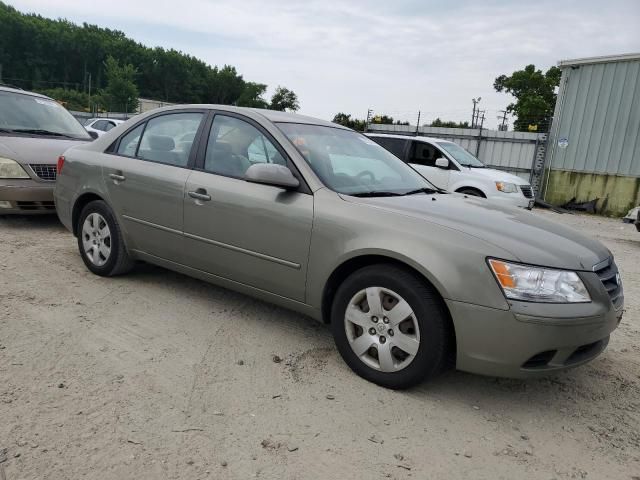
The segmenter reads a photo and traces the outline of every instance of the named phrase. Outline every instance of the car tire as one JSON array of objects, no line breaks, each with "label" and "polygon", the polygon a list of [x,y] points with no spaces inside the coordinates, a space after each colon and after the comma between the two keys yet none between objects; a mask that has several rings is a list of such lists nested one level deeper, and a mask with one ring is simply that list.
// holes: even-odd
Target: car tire
[{"label": "car tire", "polygon": [[78,234],[77,238],[80,254],[87,268],[96,275],[105,276],[113,276],[123,274],[131,270],[134,264],[126,249],[121,230],[110,207],[103,200],[96,200],[87,204],[82,210],[78,220],[77,230]]},{"label": "car tire", "polygon": [[[390,264],[379,264],[362,268],[349,276],[338,289],[334,298],[331,313],[331,327],[335,342],[343,359],[354,372],[369,381],[391,389],[405,389],[420,383],[442,372],[449,365],[450,325],[447,312],[440,296],[432,286],[410,270]],[[369,305],[369,298],[374,298],[372,304],[376,303],[376,296],[380,298],[383,318],[374,323],[372,315],[370,323],[366,323],[372,311]],[[398,324],[393,324],[405,314],[409,306],[411,311],[406,320]],[[405,310],[391,315],[401,304]],[[378,348],[384,348],[390,349],[381,353],[386,360],[380,356]],[[371,346],[364,353],[360,354],[369,342]],[[363,324],[358,324],[351,322],[354,318]],[[389,364],[389,350],[393,361]],[[393,306],[387,311],[386,303]],[[415,351],[415,339],[419,342]],[[398,349],[398,344],[407,350]]]},{"label": "car tire", "polygon": [[470,188],[464,188],[457,191],[459,193],[470,196],[474,196],[482,198],[486,198],[486,195],[481,191],[476,189]]}]

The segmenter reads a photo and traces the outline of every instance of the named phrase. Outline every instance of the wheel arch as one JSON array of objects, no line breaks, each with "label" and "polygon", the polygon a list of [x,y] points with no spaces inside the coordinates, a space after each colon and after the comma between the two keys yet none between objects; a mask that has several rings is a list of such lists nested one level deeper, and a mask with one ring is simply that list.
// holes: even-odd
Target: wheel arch
[{"label": "wheel arch", "polygon": [[406,261],[382,254],[365,254],[352,257],[344,261],[333,270],[326,282],[323,290],[321,310],[323,323],[329,324],[331,308],[335,295],[340,285],[344,279],[354,272],[364,267],[379,264],[391,264],[409,271],[426,283],[436,292],[441,303],[442,308],[445,313],[448,325],[450,358],[449,363],[455,364],[455,360],[457,349],[455,326],[449,310],[442,293],[434,283],[422,272],[417,268]]},{"label": "wheel arch", "polygon": [[481,189],[476,186],[474,186],[468,185],[470,186],[464,185],[466,186],[461,186],[456,189],[455,192],[460,193],[461,193],[466,190],[467,191],[471,190],[475,191],[479,193],[481,197],[486,198],[487,198],[487,196],[485,192]]},{"label": "wheel arch", "polygon": [[100,200],[105,201],[103,197],[92,191],[88,191],[81,194],[75,201],[72,208],[72,231],[73,235],[77,237],[78,233],[77,228],[78,219],[83,208],[89,203],[96,200]]}]

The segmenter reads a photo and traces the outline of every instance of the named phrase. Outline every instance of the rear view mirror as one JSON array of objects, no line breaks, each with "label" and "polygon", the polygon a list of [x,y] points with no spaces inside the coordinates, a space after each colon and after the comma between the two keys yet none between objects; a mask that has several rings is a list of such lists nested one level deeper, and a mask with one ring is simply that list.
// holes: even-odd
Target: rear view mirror
[{"label": "rear view mirror", "polygon": [[289,190],[297,188],[299,185],[299,181],[295,178],[290,169],[285,166],[271,163],[259,163],[251,166],[246,170],[244,178],[247,182],[257,183],[279,187]]},{"label": "rear view mirror", "polygon": [[448,169],[449,167],[449,160],[441,157],[435,160],[435,166],[442,169]]},{"label": "rear view mirror", "polygon": [[94,140],[98,138],[98,133],[94,131],[88,131],[89,136]]}]

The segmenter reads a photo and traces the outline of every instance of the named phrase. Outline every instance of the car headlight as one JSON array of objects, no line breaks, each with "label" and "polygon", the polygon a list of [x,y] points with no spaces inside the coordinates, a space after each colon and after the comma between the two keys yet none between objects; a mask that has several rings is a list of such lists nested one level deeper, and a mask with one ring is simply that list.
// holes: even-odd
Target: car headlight
[{"label": "car headlight", "polygon": [[507,182],[501,182],[497,181],[499,182],[495,182],[497,190],[502,192],[505,193],[514,193],[518,191],[518,188],[516,184]]},{"label": "car headlight", "polygon": [[591,298],[582,281],[575,272],[511,263],[495,259],[489,259],[488,262],[506,297],[510,299],[534,302],[555,303],[579,303],[590,302]]},{"label": "car headlight", "polygon": [[15,161],[11,159],[3,157],[0,157],[0,178],[7,179],[15,179],[30,178],[29,176],[22,166]]}]

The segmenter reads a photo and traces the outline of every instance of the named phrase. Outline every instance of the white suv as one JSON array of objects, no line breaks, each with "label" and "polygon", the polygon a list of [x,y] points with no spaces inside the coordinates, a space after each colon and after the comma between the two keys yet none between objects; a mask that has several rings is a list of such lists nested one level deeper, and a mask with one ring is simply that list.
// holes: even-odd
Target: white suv
[{"label": "white suv", "polygon": [[478,159],[456,143],[441,139],[420,136],[412,137],[407,136],[367,133],[368,137],[416,169],[420,174],[437,187],[448,191],[483,197],[518,207],[532,209],[534,202],[534,196],[530,183],[519,177],[499,170],[488,168]]},{"label": "white suv", "polygon": [[115,119],[109,118],[92,118],[87,120],[84,124],[85,129],[89,132],[95,132],[99,137],[116,126],[124,122],[124,120]]}]

